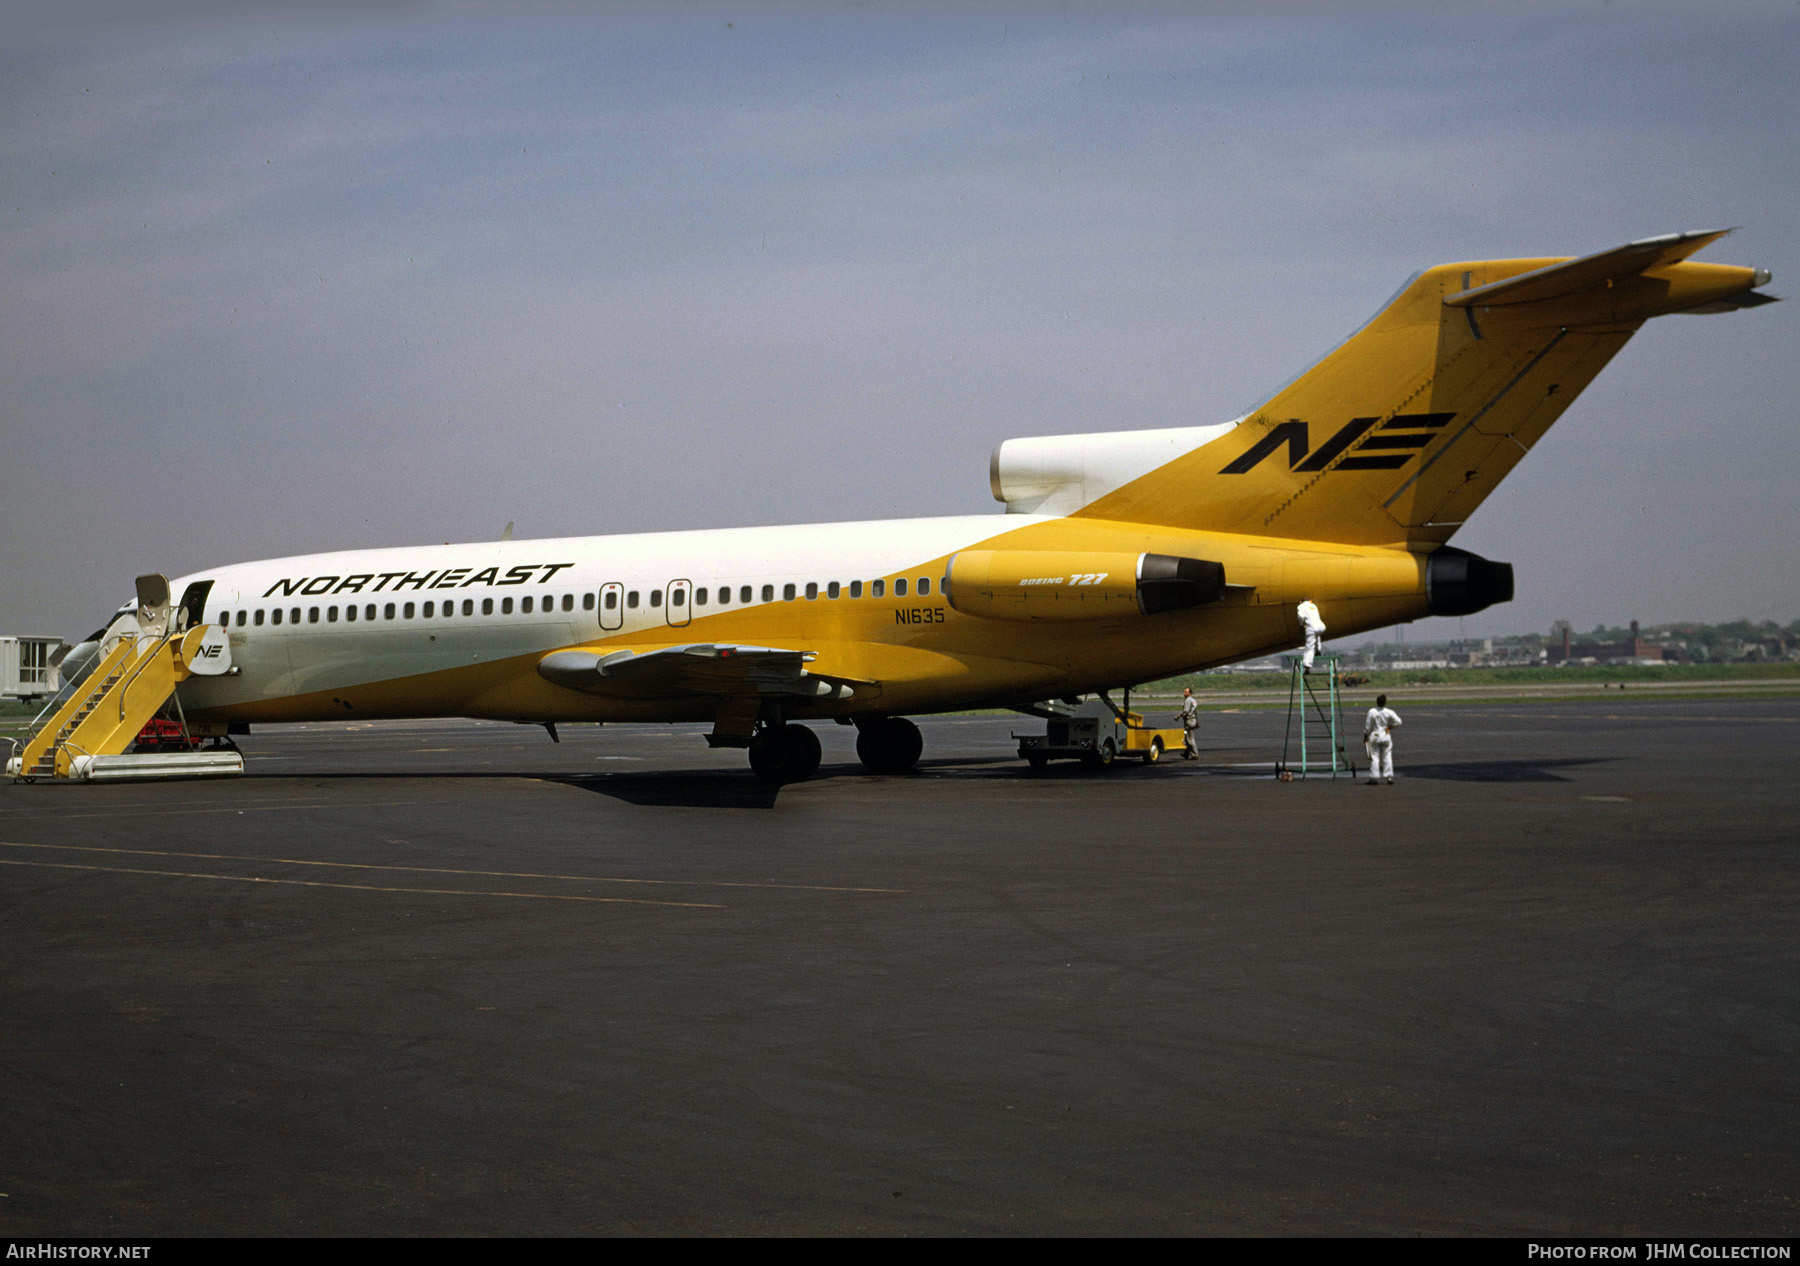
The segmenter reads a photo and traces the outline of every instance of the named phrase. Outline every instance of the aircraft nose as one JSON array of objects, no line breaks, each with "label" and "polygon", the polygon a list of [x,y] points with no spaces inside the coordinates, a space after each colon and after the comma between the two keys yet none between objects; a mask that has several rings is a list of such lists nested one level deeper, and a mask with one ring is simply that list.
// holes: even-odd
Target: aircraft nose
[{"label": "aircraft nose", "polygon": [[1770,270],[1766,269],[1755,269],[1753,275],[1753,279],[1752,288],[1760,287],[1769,283],[1772,279],[1772,274]]}]

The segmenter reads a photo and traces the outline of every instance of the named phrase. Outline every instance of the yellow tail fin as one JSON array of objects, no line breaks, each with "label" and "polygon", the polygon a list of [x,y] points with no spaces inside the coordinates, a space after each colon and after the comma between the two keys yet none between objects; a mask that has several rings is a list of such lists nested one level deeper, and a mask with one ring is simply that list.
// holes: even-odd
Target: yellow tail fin
[{"label": "yellow tail fin", "polygon": [[1517,259],[1448,264],[1425,270],[1359,332],[1228,432],[1081,507],[1075,515],[1208,530],[1365,544],[1437,544],[1446,541],[1648,317],[1675,312],[1720,311],[1773,301],[1752,289],[1770,280],[1762,270],[1687,262],[1686,257],[1723,234],[1718,231],[1665,235],[1579,259]]}]

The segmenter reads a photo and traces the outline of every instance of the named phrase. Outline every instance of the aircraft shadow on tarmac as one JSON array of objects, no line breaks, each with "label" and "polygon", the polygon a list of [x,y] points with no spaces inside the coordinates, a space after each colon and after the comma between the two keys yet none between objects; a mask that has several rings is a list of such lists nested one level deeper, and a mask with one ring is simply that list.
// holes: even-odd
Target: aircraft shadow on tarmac
[{"label": "aircraft shadow on tarmac", "polygon": [[[568,786],[643,807],[751,809],[773,809],[783,788],[763,783],[747,771],[691,770],[591,774],[566,772],[491,771],[293,772],[259,774],[260,778],[329,781],[521,778]],[[1502,760],[1403,765],[1399,772],[1403,778],[1437,781],[1492,783],[1569,782],[1558,770],[1608,762],[1610,758],[1571,758],[1567,759]],[[883,781],[916,778],[990,778],[1036,780],[1116,778],[1128,770],[1094,771],[1076,762],[1056,763],[1040,773],[1007,756],[923,760],[914,775],[879,775]],[[1203,764],[1183,767],[1185,773],[1239,778],[1270,777],[1268,771]],[[856,764],[822,767],[816,780],[871,778]],[[1153,777],[1164,771],[1139,770]]]},{"label": "aircraft shadow on tarmac", "polygon": [[[773,809],[784,787],[765,784],[747,770],[652,770],[596,774],[565,771],[502,770],[415,770],[363,771],[257,772],[257,778],[318,782],[521,779],[563,785],[643,807]],[[824,766],[810,782],[833,781],[837,779],[907,781],[921,777],[1036,777],[1021,762],[1009,757],[922,760],[915,774],[870,775],[857,763]],[[1069,772],[1092,776],[1092,772],[1071,764]]]},{"label": "aircraft shadow on tarmac", "polygon": [[650,771],[593,775],[545,775],[543,781],[562,784],[642,807],[773,809],[782,788],[764,783],[748,773],[704,771]]},{"label": "aircraft shadow on tarmac", "polygon": [[1565,782],[1573,781],[1554,770],[1611,762],[1611,758],[1572,758],[1568,759],[1503,760],[1446,763],[1404,766],[1398,771],[1402,777],[1441,781],[1498,783]]},{"label": "aircraft shadow on tarmac", "polygon": [[748,772],[670,771],[623,774],[593,774],[520,770],[448,771],[349,771],[258,773],[258,779],[305,781],[319,784],[358,781],[519,780],[558,784],[611,797],[639,806],[675,807],[772,808],[781,789],[759,781]]},{"label": "aircraft shadow on tarmac", "polygon": [[[773,808],[783,787],[767,785],[748,773],[725,771],[647,771],[596,775],[544,775],[543,781],[556,782],[644,807]],[[919,776],[950,776],[992,772],[987,770],[973,771],[968,766],[995,763],[978,758],[970,760],[921,761],[917,774],[869,775],[858,765],[824,766],[810,782],[877,778],[902,781]]]}]

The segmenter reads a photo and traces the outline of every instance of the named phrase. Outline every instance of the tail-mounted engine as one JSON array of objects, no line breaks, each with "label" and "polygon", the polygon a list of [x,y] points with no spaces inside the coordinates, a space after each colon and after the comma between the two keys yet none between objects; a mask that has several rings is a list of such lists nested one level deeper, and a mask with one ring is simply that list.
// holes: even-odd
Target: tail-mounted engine
[{"label": "tail-mounted engine", "polygon": [[1224,567],[1221,563],[1151,553],[1137,554],[1085,552],[964,550],[951,557],[948,596],[951,607],[965,614],[989,619],[1063,621],[1132,618],[1189,608],[1219,600],[1225,589]]},{"label": "tail-mounted engine", "polygon": [[1429,614],[1436,616],[1457,616],[1475,613],[1497,603],[1512,601],[1514,594],[1514,577],[1512,564],[1495,562],[1453,547],[1441,546],[1429,555],[1426,568],[1426,591]]}]

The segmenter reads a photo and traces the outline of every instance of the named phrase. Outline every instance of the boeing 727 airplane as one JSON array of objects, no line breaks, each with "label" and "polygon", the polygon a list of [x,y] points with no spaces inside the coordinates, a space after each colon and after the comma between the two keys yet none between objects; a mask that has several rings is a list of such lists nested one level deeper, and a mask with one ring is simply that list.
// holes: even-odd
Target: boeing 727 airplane
[{"label": "boeing 727 airplane", "polygon": [[1727,311],[1769,303],[1767,271],[1690,261],[1722,231],[1652,237],[1586,257],[1491,260],[1440,265],[1417,274],[1358,332],[1249,415],[1216,426],[1007,440],[993,452],[989,479],[1005,515],[492,542],[328,553],[214,567],[168,582],[144,577],[137,602],[64,661],[67,676],[89,675],[11,764],[15,776],[64,774],[80,754],[83,717],[117,711],[125,729],[136,656],[169,647],[160,698],[198,727],[357,718],[473,717],[533,722],[710,721],[713,745],[745,747],[756,773],[776,783],[809,778],[821,759],[809,720],[855,724],[859,757],[872,771],[906,771],[923,746],[909,715],[1036,702],[1121,687],[1288,649],[1302,640],[1295,605],[1310,597],[1336,637],[1434,615],[1470,614],[1513,596],[1512,569],[1447,544],[1471,514],[1649,317]]}]

